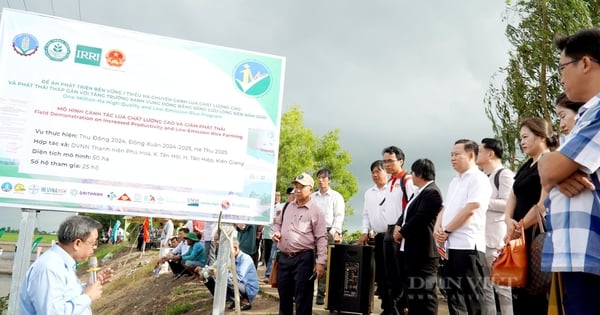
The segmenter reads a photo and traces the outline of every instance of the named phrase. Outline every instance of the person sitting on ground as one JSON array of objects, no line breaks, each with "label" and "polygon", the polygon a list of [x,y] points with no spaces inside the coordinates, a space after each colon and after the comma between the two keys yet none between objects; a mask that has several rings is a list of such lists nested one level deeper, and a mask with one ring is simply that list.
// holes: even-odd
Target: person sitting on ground
[{"label": "person sitting on ground", "polygon": [[[251,309],[251,305],[259,290],[258,277],[257,272],[252,257],[240,250],[239,240],[233,239],[233,250],[235,257],[235,262],[239,293],[240,295],[240,310],[247,310]],[[195,272],[198,276],[205,284],[209,290],[214,296],[216,268],[212,267],[205,268],[207,272],[201,267],[196,267]],[[232,310],[235,307],[234,300],[234,290],[232,274],[228,273],[226,298],[227,302],[227,307]]]},{"label": "person sitting on ground", "polygon": [[[180,243],[177,236],[172,236],[168,242],[169,246],[169,250],[164,256],[160,257],[159,258],[155,266],[154,271],[153,271],[155,275],[158,275],[161,270],[161,265],[164,269],[165,265],[163,264],[167,263],[167,267],[168,269],[168,261],[173,258],[174,254],[173,252],[174,250],[179,244]],[[167,269],[163,270],[167,271]]]},{"label": "person sitting on ground", "polygon": [[181,256],[187,253],[190,247],[184,237],[191,231],[184,227],[177,229],[177,239],[179,243],[166,257],[160,258],[156,264],[155,268],[160,268],[160,265],[165,262],[165,261],[169,263],[169,267],[171,267],[171,272],[172,270],[175,275],[179,274],[174,271],[176,270],[183,271],[183,267],[181,264]]},{"label": "person sitting on ground", "polygon": [[190,248],[187,253],[180,256],[173,257],[171,261],[179,262],[179,264],[170,264],[172,271],[179,277],[183,275],[192,275],[195,268],[199,266],[204,266],[205,264],[204,244],[200,240],[196,233],[191,232],[186,235],[185,239]]}]

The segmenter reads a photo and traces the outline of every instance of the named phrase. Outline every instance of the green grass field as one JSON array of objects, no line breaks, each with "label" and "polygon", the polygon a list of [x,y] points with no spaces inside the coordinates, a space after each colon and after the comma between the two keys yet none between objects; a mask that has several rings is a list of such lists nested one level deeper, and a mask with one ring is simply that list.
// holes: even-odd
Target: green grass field
[{"label": "green grass field", "polygon": [[[18,233],[16,232],[5,232],[0,239],[0,241],[13,242],[17,242],[18,237]],[[52,240],[57,240],[57,236],[55,235],[41,235],[35,234],[33,238],[33,240],[34,240],[40,236],[42,237],[41,244],[51,244]]]}]

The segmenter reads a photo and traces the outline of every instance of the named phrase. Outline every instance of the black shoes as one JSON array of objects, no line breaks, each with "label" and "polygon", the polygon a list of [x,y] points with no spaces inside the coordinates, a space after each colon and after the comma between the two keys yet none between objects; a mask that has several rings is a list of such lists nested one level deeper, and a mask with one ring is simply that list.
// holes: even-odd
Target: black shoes
[{"label": "black shoes", "polygon": [[245,303],[241,305],[240,308],[241,311],[250,310],[251,308],[251,304],[249,303]]},{"label": "black shoes", "polygon": [[316,303],[318,305],[324,305],[324,297],[320,296],[317,296]]},{"label": "black shoes", "polygon": [[229,301],[227,304],[227,308],[230,309],[234,309],[235,307],[235,302],[233,301]]},{"label": "black shoes", "polygon": [[[240,310],[243,311],[252,309],[251,308],[251,304],[249,303],[242,303],[240,306]],[[227,308],[230,309],[234,309],[235,307],[235,302],[233,301],[228,301],[226,305]]]}]

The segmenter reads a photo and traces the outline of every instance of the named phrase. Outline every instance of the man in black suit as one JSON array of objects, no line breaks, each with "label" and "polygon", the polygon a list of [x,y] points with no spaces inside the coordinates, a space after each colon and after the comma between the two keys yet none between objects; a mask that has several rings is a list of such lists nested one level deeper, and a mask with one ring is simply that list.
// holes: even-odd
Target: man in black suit
[{"label": "man in black suit", "polygon": [[399,243],[399,253],[398,258],[399,272],[403,281],[404,293],[401,297],[403,301],[398,305],[403,305],[404,312],[407,307],[410,314],[437,314],[438,299],[435,291],[439,258],[435,240],[433,236],[433,230],[437,216],[442,207],[442,196],[440,190],[434,182],[435,176],[435,170],[433,162],[427,159],[419,159],[411,165],[413,184],[419,188],[410,199],[405,210],[396,223],[394,234],[395,241]]}]

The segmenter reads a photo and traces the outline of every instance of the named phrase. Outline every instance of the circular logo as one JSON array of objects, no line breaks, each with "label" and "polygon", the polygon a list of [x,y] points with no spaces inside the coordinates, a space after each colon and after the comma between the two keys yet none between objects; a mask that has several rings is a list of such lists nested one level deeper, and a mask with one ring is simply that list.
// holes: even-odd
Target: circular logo
[{"label": "circular logo", "polygon": [[223,210],[227,210],[230,206],[230,202],[226,200],[225,200],[221,202],[221,207]]},{"label": "circular logo", "polygon": [[20,55],[24,56],[28,56],[32,55],[36,52],[39,47],[39,43],[37,39],[33,35],[26,33],[21,34],[17,35],[13,38],[13,42],[12,46],[15,52]]},{"label": "circular logo", "polygon": [[79,193],[80,192],[76,189],[71,189],[70,192],[71,196],[76,197]]},{"label": "circular logo", "polygon": [[46,43],[44,48],[46,56],[51,60],[61,62],[67,59],[71,52],[70,48],[66,41],[59,39],[52,39]]},{"label": "circular logo", "polygon": [[125,61],[126,59],[125,54],[121,51],[116,49],[112,49],[107,52],[105,56],[106,61],[109,66],[117,67],[121,67]]},{"label": "circular logo", "polygon": [[26,190],[25,185],[21,183],[16,183],[14,187],[14,191],[20,193],[24,193]]},{"label": "circular logo", "polygon": [[4,192],[9,192],[11,191],[13,187],[11,183],[7,182],[6,182],[1,185],[1,190]]},{"label": "circular logo", "polygon": [[257,61],[244,61],[236,67],[233,74],[235,86],[243,93],[249,96],[256,97],[263,96],[270,88],[272,82],[270,72],[265,65]]}]

